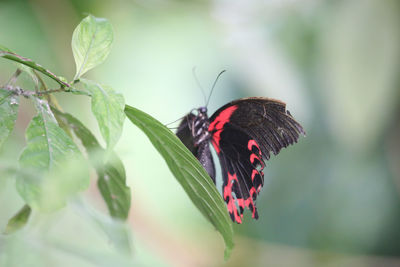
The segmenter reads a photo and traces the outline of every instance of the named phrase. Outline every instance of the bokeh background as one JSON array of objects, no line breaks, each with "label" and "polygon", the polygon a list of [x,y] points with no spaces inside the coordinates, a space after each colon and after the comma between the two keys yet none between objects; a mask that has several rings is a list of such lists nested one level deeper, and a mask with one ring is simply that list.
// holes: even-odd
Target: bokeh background
[{"label": "bokeh background", "polygon": [[[230,100],[251,96],[264,96],[283,100],[294,117],[306,128],[307,136],[266,163],[266,183],[257,202],[260,218],[257,222],[246,213],[244,224],[234,226],[236,246],[230,259],[223,262],[223,240],[194,206],[169,171],[165,163],[141,131],[126,121],[123,134],[116,149],[125,164],[133,198],[128,228],[131,237],[132,257],[117,247],[98,222],[106,219],[104,206],[94,184],[82,197],[79,203],[73,202],[55,214],[35,214],[26,228],[0,245],[1,257],[14,266],[400,266],[400,2],[395,0],[335,1],[300,0],[211,0],[207,1],[149,0],[82,1],[78,0],[0,0],[0,44],[43,65],[59,75],[72,79],[75,69],[70,43],[73,30],[83,17],[90,13],[110,20],[115,32],[113,49],[105,63],[88,73],[88,77],[109,85],[124,94],[127,103],[148,113],[164,123],[176,120],[193,108],[204,105],[204,98],[192,75],[192,68],[196,66],[199,79],[207,93],[217,74],[223,69],[227,70],[218,83],[209,103],[211,113]],[[14,134],[0,151],[0,167],[15,164],[24,144],[24,130],[35,111],[30,103],[23,100]],[[0,184],[0,229],[4,230],[7,220],[24,204],[15,189],[15,178],[1,171]],[[96,122],[91,114],[89,100],[81,96],[57,95],[63,108],[84,121],[100,137]],[[4,84],[16,68],[11,62],[0,58],[0,83]],[[21,85],[29,86],[27,77],[22,77]],[[119,225],[109,221],[109,229]]]}]

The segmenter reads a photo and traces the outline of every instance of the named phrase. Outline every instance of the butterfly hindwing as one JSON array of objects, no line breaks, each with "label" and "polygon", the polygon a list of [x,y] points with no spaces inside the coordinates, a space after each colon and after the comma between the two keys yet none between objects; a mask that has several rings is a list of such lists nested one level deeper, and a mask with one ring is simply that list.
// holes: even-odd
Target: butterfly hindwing
[{"label": "butterfly hindwing", "polygon": [[262,172],[263,162],[258,150],[253,148],[253,139],[243,131],[239,131],[229,124],[227,124],[221,134],[219,159],[220,159],[223,175],[223,197],[226,203],[232,219],[238,223],[242,222],[244,208],[248,208],[251,212],[253,218],[258,219],[258,213],[255,205],[255,201],[263,183],[263,176]]},{"label": "butterfly hindwing", "polygon": [[232,220],[238,223],[242,223],[243,211],[246,206],[252,213],[252,217],[257,219],[258,215],[255,203],[256,198],[262,187],[264,182],[264,161],[269,159],[271,152],[277,155],[282,148],[294,143],[298,140],[300,134],[305,134],[303,129],[299,123],[297,123],[286,109],[285,104],[279,101],[265,98],[248,98],[234,101],[224,106],[218,110],[211,116],[210,121],[209,131],[212,135],[211,142],[219,157],[223,174],[223,196],[231,216]]}]

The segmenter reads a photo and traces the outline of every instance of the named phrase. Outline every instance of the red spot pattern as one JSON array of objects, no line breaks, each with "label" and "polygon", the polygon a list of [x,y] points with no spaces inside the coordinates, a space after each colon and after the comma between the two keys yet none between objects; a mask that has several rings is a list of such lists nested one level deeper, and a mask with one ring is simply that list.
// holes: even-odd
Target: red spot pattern
[{"label": "red spot pattern", "polygon": [[[264,176],[264,174],[262,170],[265,166],[263,161],[261,151],[258,145],[255,140],[251,139],[248,143],[248,148],[252,153],[254,145],[256,147],[258,151],[258,155],[257,155],[253,153],[250,156],[250,161],[253,165],[255,160],[258,160],[258,162],[261,166],[261,168],[260,170],[254,169],[252,171],[251,178],[253,183],[256,176],[257,175]],[[258,195],[259,191],[260,192],[262,185],[259,185],[256,191]]]},{"label": "red spot pattern", "polygon": [[242,224],[243,214],[242,210],[246,207],[252,211],[252,218],[258,217],[256,207],[253,199],[257,198],[256,197],[256,190],[253,186],[250,190],[248,199],[238,198],[236,199],[237,205],[242,209],[239,211],[232,194],[232,189],[234,182],[239,183],[235,172],[232,176],[228,171],[228,180],[227,184],[224,188],[224,200],[226,201],[227,205],[228,212],[230,213],[232,218],[239,224]]},{"label": "red spot pattern", "polygon": [[220,148],[219,144],[220,142],[220,135],[223,129],[224,125],[228,122],[229,122],[230,118],[235,110],[237,109],[237,108],[236,104],[225,109],[211,122],[209,126],[208,131],[212,133],[212,143],[215,149],[218,154],[220,153]]},{"label": "red spot pattern", "polygon": [[251,178],[253,182],[255,177],[255,176],[259,174],[258,170],[257,169],[253,169],[252,171]]},{"label": "red spot pattern", "polygon": [[[258,145],[255,140],[252,139],[248,141],[248,148],[252,153],[254,145],[257,149],[258,155],[257,155],[254,153],[253,152],[250,156],[250,162],[254,164],[254,160],[257,159],[261,166],[261,170],[262,169],[264,168],[264,164],[262,158],[262,154],[260,149]],[[253,180],[253,176],[252,174],[252,178]]]},{"label": "red spot pattern", "polygon": [[[245,206],[249,208],[252,212],[252,218],[255,218],[256,216],[256,208],[253,199],[253,195],[256,194],[256,191],[254,187],[253,186],[250,190],[250,195],[244,202]],[[255,200],[255,195],[254,198]],[[250,205],[251,203],[251,207]]]},{"label": "red spot pattern", "polygon": [[255,140],[252,139],[248,141],[248,148],[251,152],[254,145],[258,150],[259,152],[260,150],[260,149],[258,145]]},{"label": "red spot pattern", "polygon": [[[228,179],[227,184],[224,188],[224,200],[226,201],[227,205],[228,212],[231,214],[236,222],[240,224],[242,221],[243,214],[239,214],[237,207],[234,202],[234,199],[232,195],[232,191],[233,183],[238,183],[238,180],[236,174],[231,175],[228,171]],[[240,202],[238,198],[238,203],[240,207]],[[242,205],[243,207],[243,203],[241,203]]]},{"label": "red spot pattern", "polygon": [[[236,173],[230,174],[228,171],[228,179],[227,183],[224,187],[223,197],[227,205],[228,212],[230,213],[232,219],[239,224],[242,224],[243,214],[243,209],[246,207],[252,211],[252,218],[258,218],[257,210],[254,201],[261,189],[262,185],[259,185],[257,189],[253,186],[249,191],[249,196],[247,199],[239,198],[234,198],[232,193],[234,183],[237,183],[236,187],[239,187],[239,182]],[[208,131],[212,133],[212,144],[218,154],[221,152],[220,147],[221,132],[222,132],[225,124],[229,122],[233,113],[237,108],[236,104],[223,110],[209,125]],[[254,168],[251,175],[252,183],[257,175],[264,175],[262,171],[264,164],[261,151],[256,141],[252,139],[248,141],[247,149],[251,152],[249,160],[254,165],[261,164],[261,170]],[[252,151],[255,146],[258,151]]]},{"label": "red spot pattern", "polygon": [[250,155],[250,162],[253,163],[254,163],[255,158],[256,159],[260,162],[261,162],[261,161],[260,157],[253,153]]},{"label": "red spot pattern", "polygon": [[[248,150],[251,152],[250,157],[250,161],[253,165],[255,162],[255,160],[257,160],[256,165],[258,162],[261,166],[261,170],[254,168],[251,175],[252,182],[254,182],[254,180],[257,175],[261,176],[265,176],[262,170],[264,167],[264,163],[262,159],[262,154],[260,149],[256,141],[252,139],[251,138],[248,142]],[[259,192],[260,192],[262,185],[260,184],[257,189],[254,187],[251,188],[249,192],[249,197],[244,201],[244,205],[249,208],[252,212],[252,216],[253,218],[258,217],[257,212],[255,205],[254,200]],[[257,151],[253,153],[253,147],[257,147]]]}]

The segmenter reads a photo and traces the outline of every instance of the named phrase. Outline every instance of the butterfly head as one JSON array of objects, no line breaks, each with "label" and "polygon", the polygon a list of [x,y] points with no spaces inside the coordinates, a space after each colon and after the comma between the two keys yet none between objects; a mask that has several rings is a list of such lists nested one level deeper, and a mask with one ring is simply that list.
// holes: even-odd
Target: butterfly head
[{"label": "butterfly head", "polygon": [[203,106],[204,107],[200,107],[196,110],[198,110],[199,114],[206,114],[207,112],[207,107]]}]

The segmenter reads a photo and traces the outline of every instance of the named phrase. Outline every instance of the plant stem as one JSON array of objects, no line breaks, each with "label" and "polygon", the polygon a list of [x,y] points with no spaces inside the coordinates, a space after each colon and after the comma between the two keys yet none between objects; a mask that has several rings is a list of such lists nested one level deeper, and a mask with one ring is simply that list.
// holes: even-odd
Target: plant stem
[{"label": "plant stem", "polygon": [[8,51],[0,50],[0,57],[20,63],[25,65],[40,72],[54,80],[62,86],[65,87],[70,87],[70,84],[67,83],[63,81],[60,77],[56,76],[56,75],[35,62],[28,58],[23,57],[19,55]]},{"label": "plant stem", "polygon": [[17,95],[21,95],[25,97],[34,96],[40,96],[53,93],[62,92],[66,92],[65,90],[61,88],[44,91],[35,91],[25,90],[18,86],[14,86],[6,85],[5,86],[1,86],[0,89],[12,92],[12,93]]},{"label": "plant stem", "polygon": [[22,72],[21,69],[18,68],[11,77],[7,83],[7,85],[14,85],[16,82],[18,77],[21,73]]}]

